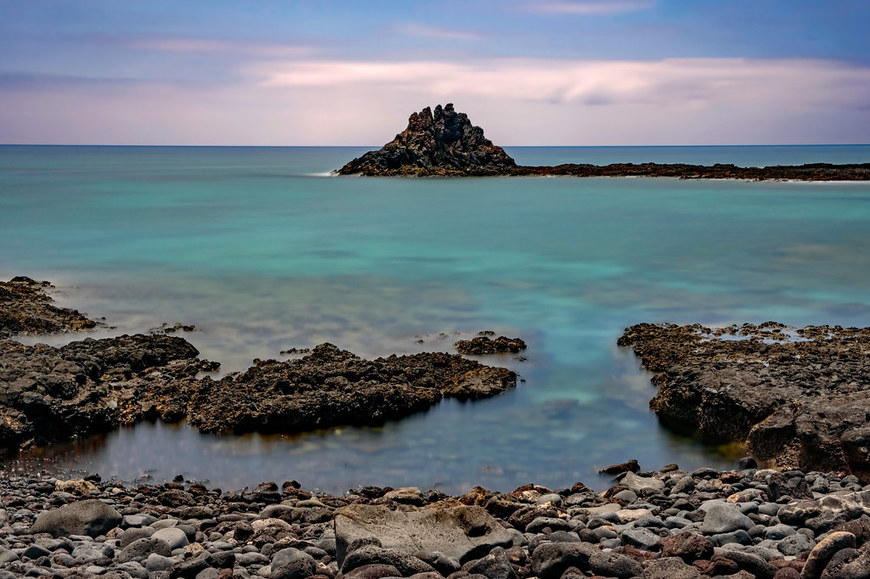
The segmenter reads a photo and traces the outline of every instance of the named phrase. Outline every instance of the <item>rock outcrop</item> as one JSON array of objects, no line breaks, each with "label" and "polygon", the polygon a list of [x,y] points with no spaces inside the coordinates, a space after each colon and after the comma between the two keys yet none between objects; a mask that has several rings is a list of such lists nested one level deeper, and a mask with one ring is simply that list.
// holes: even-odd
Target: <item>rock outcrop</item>
[{"label": "rock outcrop", "polygon": [[493,396],[516,385],[516,374],[510,370],[486,366],[459,356],[442,353],[424,353],[367,360],[329,344],[321,344],[301,359],[284,361],[255,361],[256,365],[240,375],[215,381],[204,377],[188,404],[188,423],[201,430],[211,432],[296,432],[338,425],[377,425],[427,409],[446,396],[466,400]]},{"label": "rock outcrop", "polygon": [[772,321],[756,326],[748,324],[715,330],[697,325],[641,324],[627,328],[618,345],[632,347],[646,368],[654,373],[652,380],[659,390],[649,404],[666,426],[716,442],[744,442],[754,456],[778,467],[822,471],[848,471],[870,482],[870,335],[870,329],[817,326],[795,329]]},{"label": "rock outcrop", "polygon": [[487,336],[479,336],[468,340],[460,340],[455,342],[454,346],[459,353],[467,355],[481,355],[511,353],[519,353],[527,348],[525,342],[519,338],[509,338],[505,336],[501,336],[491,339]]},{"label": "rock outcrop", "polygon": [[0,282],[0,338],[7,338],[17,334],[42,334],[81,330],[95,328],[99,323],[89,319],[77,311],[52,305],[53,300],[45,291],[52,286],[49,282],[39,282],[25,276],[18,276],[7,282]]},{"label": "rock outcrop", "polygon": [[520,166],[501,148],[485,138],[482,129],[471,124],[466,113],[456,113],[451,103],[442,108],[439,104],[432,113],[429,107],[410,116],[407,128],[379,150],[367,152],[335,172],[340,175],[389,176],[537,176],[620,177],[626,176],[667,177],[690,179],[793,180],[818,181],[845,180],[870,180],[870,163],[841,165],[818,163],[795,166],[742,167],[731,164],[717,164],[710,166],[686,164],[620,163],[603,166],[588,164],[563,164],[555,166]]},{"label": "rock outcrop", "polygon": [[7,283],[0,282],[0,455],[13,455],[24,449],[106,432],[144,420],[186,421],[204,432],[297,432],[340,425],[379,425],[431,407],[444,397],[471,400],[493,396],[517,385],[515,372],[444,353],[423,353],[366,360],[330,344],[320,344],[300,359],[284,361],[258,360],[245,372],[215,380],[198,374],[218,370],[219,363],[198,359],[199,351],[183,338],[167,335],[179,330],[194,331],[194,326],[164,324],[147,335],[125,335],[101,339],[88,338],[59,347],[38,344],[32,347],[4,337],[21,333],[44,333],[93,328],[97,324],[75,311],[53,306],[45,291],[51,284],[20,276]]},{"label": "rock outcrop", "polygon": [[329,344],[322,344],[302,359],[285,361],[258,361],[245,373],[216,380],[196,377],[200,372],[217,370],[218,364],[197,358],[198,350],[183,338],[155,334],[79,340],[59,348],[44,345],[26,346],[11,340],[0,340],[0,452],[13,455],[22,449],[107,431],[144,420],[187,421],[193,426],[205,432],[296,432],[339,425],[376,425],[430,408],[442,398],[477,399],[495,395],[516,385],[516,374],[506,369],[487,366],[447,353],[430,353],[365,360]]},{"label": "rock outcrop", "polygon": [[517,164],[504,150],[485,138],[483,130],[471,124],[466,114],[455,112],[453,105],[449,103],[442,108],[439,104],[433,111],[428,107],[410,116],[407,128],[379,150],[366,153],[361,157],[350,162],[338,171],[339,174],[441,176],[477,176],[500,175],[513,169]]}]

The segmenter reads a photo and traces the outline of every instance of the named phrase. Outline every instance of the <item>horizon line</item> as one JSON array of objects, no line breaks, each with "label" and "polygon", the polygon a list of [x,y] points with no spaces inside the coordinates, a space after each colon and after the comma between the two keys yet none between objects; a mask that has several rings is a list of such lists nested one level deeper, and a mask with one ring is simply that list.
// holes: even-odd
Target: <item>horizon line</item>
[{"label": "horizon line", "polygon": [[[380,149],[385,145],[219,145],[197,144],[79,144],[57,143],[0,143],[0,147],[100,147],[131,148],[272,148],[363,148]],[[870,146],[870,142],[865,143],[782,143],[760,144],[672,144],[650,145],[632,145],[628,144],[618,145],[498,145],[503,148],[669,148],[758,147],[806,147],[817,146],[828,147],[841,146],[845,147],[862,146]]]}]

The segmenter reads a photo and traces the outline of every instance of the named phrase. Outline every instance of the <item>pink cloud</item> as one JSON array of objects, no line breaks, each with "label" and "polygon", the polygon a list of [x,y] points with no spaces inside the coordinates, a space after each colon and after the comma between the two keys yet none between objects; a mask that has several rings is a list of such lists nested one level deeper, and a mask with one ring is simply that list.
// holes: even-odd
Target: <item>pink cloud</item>
[{"label": "pink cloud", "polygon": [[863,143],[870,135],[870,67],[828,60],[796,59],[671,59],[651,62],[532,59],[485,59],[461,61],[405,61],[296,60],[265,57],[242,68],[236,83],[207,87],[189,83],[108,83],[59,78],[50,83],[14,82],[0,93],[0,134],[7,143],[294,145],[381,145],[404,127],[408,114],[424,107],[451,101],[486,131],[488,138],[501,145],[587,145]]},{"label": "pink cloud", "polygon": [[554,2],[540,2],[530,3],[525,6],[526,11],[542,13],[557,14],[592,15],[617,14],[648,9],[654,6],[654,1],[599,1],[579,2],[558,1]]}]

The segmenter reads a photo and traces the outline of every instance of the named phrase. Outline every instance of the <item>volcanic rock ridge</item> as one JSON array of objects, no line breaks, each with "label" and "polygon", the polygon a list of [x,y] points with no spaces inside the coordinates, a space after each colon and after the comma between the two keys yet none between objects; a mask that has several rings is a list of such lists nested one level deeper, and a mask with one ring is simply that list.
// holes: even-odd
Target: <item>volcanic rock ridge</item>
[{"label": "volcanic rock ridge", "polygon": [[385,176],[503,176],[646,177],[667,177],[687,179],[801,180],[805,181],[870,180],[870,163],[858,164],[839,164],[817,163],[791,166],[741,167],[731,164],[717,164],[709,166],[687,164],[621,163],[605,165],[579,164],[563,164],[555,166],[520,166],[501,148],[485,138],[483,129],[473,125],[465,113],[456,113],[453,104],[449,103],[442,108],[439,104],[433,111],[428,107],[410,116],[407,128],[379,150],[368,152],[350,162],[334,173],[342,175]]}]

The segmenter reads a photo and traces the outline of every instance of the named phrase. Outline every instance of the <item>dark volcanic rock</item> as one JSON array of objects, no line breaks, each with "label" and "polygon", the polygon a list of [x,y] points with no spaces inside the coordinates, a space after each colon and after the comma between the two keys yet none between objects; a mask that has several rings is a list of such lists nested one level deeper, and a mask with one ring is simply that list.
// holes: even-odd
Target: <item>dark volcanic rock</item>
[{"label": "dark volcanic rock", "polygon": [[286,361],[259,361],[245,373],[216,380],[196,377],[201,370],[214,370],[215,363],[197,359],[198,351],[182,338],[156,334],[78,341],[59,348],[44,345],[28,346],[9,340],[0,340],[0,447],[9,455],[25,448],[107,431],[148,418],[174,422],[186,418],[192,426],[207,432],[296,432],[337,425],[376,425],[430,408],[444,396],[462,399],[476,399],[495,395],[516,385],[516,374],[507,369],[491,367],[447,353],[430,353],[365,360],[329,344],[322,344],[302,359]]},{"label": "dark volcanic rock", "polygon": [[366,360],[330,344],[321,344],[302,359],[285,361],[255,361],[256,365],[240,375],[216,381],[204,378],[190,404],[189,423],[202,430],[211,432],[228,431],[295,432],[343,424],[358,425],[375,425],[430,408],[444,396],[462,399],[474,399],[494,395],[514,386],[517,375],[508,369],[489,367],[461,357],[444,353],[426,353]]},{"label": "dark volcanic rock", "polygon": [[0,338],[7,338],[17,334],[39,334],[72,331],[94,328],[99,324],[87,318],[77,311],[52,305],[53,299],[46,294],[46,288],[52,287],[49,282],[38,282],[23,276],[18,276],[7,282],[0,282]]},{"label": "dark volcanic rock", "polygon": [[455,112],[452,104],[448,103],[443,109],[439,104],[432,113],[429,107],[411,115],[406,129],[378,151],[371,151],[345,165],[338,173],[343,175],[360,174],[372,176],[383,175],[452,176],[479,176],[503,174],[516,166],[514,160],[485,137],[482,129],[471,124],[466,114]]},{"label": "dark volcanic rock", "polygon": [[[745,441],[750,452],[778,467],[825,471],[851,471],[866,481],[870,479],[870,424],[867,411],[870,402],[870,329],[817,326],[794,329],[772,321],[756,326],[747,324],[714,330],[696,325],[689,326],[642,324],[628,328],[618,342],[622,346],[631,346],[640,357],[644,366],[654,373],[653,382],[660,389],[650,404],[665,425],[715,441]],[[785,489],[792,496],[799,490]]]},{"label": "dark volcanic rock", "polygon": [[519,338],[510,338],[503,336],[499,336],[493,339],[486,336],[481,336],[468,340],[460,340],[454,343],[454,345],[459,353],[467,355],[480,355],[506,353],[517,353],[526,349],[527,346],[523,340]]},{"label": "dark volcanic rock", "polygon": [[124,336],[98,340],[88,339],[57,348],[44,345],[26,346],[12,340],[0,340],[0,451],[14,454],[20,449],[112,430],[123,424],[131,424],[147,416],[178,420],[185,415],[185,398],[201,363],[196,349],[183,339],[165,336]]},{"label": "dark volcanic rock", "polygon": [[30,529],[30,533],[50,533],[55,537],[71,535],[87,535],[94,537],[105,533],[121,523],[122,517],[116,510],[97,499],[90,499],[62,506],[54,510],[41,512]]},{"label": "dark volcanic rock", "polygon": [[837,165],[820,163],[795,166],[741,167],[730,164],[718,164],[707,166],[685,164],[623,163],[600,166],[589,164],[563,164],[555,166],[520,166],[502,149],[485,138],[481,127],[473,126],[465,113],[456,113],[451,103],[442,108],[438,104],[433,113],[428,107],[410,116],[408,127],[378,151],[371,151],[353,160],[336,172],[341,175],[392,176],[534,176],[617,177],[627,176],[670,177],[689,179],[799,180],[818,181],[841,180],[870,180],[870,163]]}]

